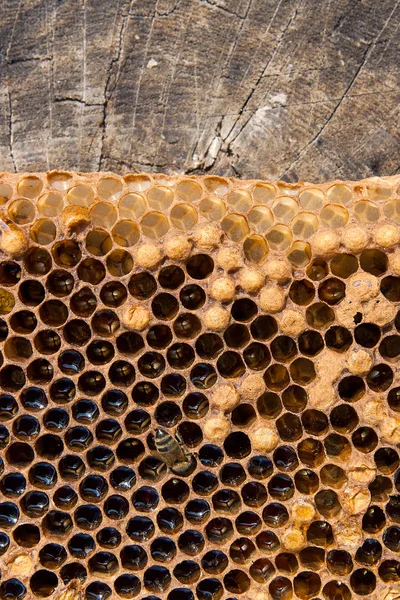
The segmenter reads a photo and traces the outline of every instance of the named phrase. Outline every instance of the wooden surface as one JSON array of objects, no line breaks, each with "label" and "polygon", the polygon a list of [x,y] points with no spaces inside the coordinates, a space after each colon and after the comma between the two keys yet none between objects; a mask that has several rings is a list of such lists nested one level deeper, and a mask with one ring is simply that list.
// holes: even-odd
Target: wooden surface
[{"label": "wooden surface", "polygon": [[392,0],[138,0],[2,0],[0,14],[0,170],[43,170],[57,168],[78,170],[153,171],[197,173],[208,172],[250,178],[325,180],[331,178],[358,178],[371,175],[389,175],[400,171],[399,107],[400,103],[400,3]]}]

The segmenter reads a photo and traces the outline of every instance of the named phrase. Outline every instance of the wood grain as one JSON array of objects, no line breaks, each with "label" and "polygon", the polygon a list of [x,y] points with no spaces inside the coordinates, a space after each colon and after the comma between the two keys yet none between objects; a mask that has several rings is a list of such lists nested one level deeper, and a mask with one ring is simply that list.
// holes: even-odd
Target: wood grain
[{"label": "wood grain", "polygon": [[0,49],[0,169],[5,171],[46,170],[56,168],[86,171],[111,170],[118,172],[154,171],[196,173],[208,172],[250,178],[323,180],[393,174],[400,170],[399,108],[400,104],[400,3],[391,0],[213,0],[6,0],[1,3]]}]

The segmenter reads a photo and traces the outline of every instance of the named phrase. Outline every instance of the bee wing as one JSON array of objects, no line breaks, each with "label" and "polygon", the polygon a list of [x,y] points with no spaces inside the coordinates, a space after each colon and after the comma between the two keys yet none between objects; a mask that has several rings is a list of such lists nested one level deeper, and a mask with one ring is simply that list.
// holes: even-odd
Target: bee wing
[{"label": "bee wing", "polygon": [[181,435],[178,430],[177,430],[175,434],[175,439],[176,441],[181,447],[184,446],[184,441]]},{"label": "bee wing", "polygon": [[174,464],[178,462],[185,461],[186,457],[179,445],[175,442],[171,448],[169,449],[167,453],[162,455],[162,456],[164,460],[169,466],[173,466]]},{"label": "bee wing", "polygon": [[191,460],[192,453],[188,450],[180,433],[177,431],[175,435],[175,439],[179,445],[183,454],[184,455],[186,460]]}]

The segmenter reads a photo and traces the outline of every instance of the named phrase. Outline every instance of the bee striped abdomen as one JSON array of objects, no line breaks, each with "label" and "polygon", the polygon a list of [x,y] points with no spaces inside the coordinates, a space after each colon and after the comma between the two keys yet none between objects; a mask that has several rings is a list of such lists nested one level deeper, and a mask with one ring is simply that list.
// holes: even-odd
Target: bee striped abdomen
[{"label": "bee striped abdomen", "polygon": [[156,431],[154,440],[157,451],[162,459],[171,469],[174,473],[185,476],[194,470],[196,463],[194,456],[190,453],[184,451],[180,442],[173,435],[162,429],[158,428]]},{"label": "bee striped abdomen", "polygon": [[180,445],[172,435],[166,431],[158,427],[155,434],[155,445],[158,452],[166,463],[171,467],[175,462],[185,460],[185,455]]}]

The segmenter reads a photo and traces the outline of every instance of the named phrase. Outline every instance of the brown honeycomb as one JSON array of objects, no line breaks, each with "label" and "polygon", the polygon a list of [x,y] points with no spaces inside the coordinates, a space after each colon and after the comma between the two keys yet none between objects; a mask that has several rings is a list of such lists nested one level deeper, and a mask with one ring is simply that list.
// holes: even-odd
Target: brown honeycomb
[{"label": "brown honeycomb", "polygon": [[[48,174],[0,175],[0,449],[0,599],[51,598],[62,600],[99,600],[136,597],[145,600],[346,600],[363,597],[384,600],[400,598],[400,384],[397,367],[400,350],[400,177],[319,185],[242,181],[222,178],[149,175],[79,174],[54,171]],[[157,433],[160,429],[182,443],[185,470],[178,473],[168,454],[158,452]]]}]

